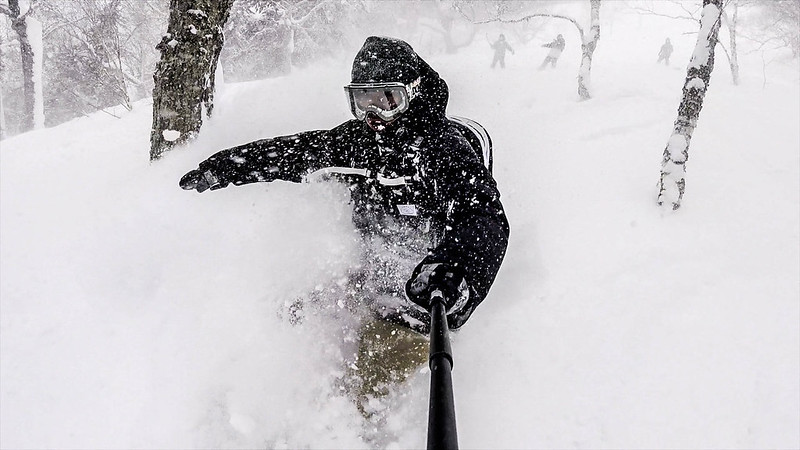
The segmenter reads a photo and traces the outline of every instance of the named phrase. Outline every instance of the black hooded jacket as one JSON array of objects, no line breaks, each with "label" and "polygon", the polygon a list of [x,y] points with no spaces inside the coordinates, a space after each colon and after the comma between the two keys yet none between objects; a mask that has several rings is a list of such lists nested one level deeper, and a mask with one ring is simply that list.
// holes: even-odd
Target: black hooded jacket
[{"label": "black hooded jacket", "polygon": [[[302,132],[295,135],[264,139],[218,152],[199,165],[201,172],[210,172],[220,180],[220,187],[278,180],[298,182],[308,178],[331,175],[349,184],[352,198],[354,223],[365,236],[381,235],[391,243],[393,233],[399,236],[410,232],[425,236],[429,248],[422,248],[413,277],[419,272],[423,264],[448,263],[461,269],[470,287],[470,298],[463,308],[450,314],[448,318],[451,329],[460,327],[486,295],[499,269],[507,247],[509,227],[494,180],[476,152],[445,114],[449,93],[445,81],[403,41],[380,37],[369,37],[353,62],[352,79],[354,83],[399,81],[407,84],[421,77],[420,95],[412,100],[407,111],[380,133],[373,131],[364,121],[350,120],[332,129]],[[403,240],[399,238],[392,245],[403,245]]]}]

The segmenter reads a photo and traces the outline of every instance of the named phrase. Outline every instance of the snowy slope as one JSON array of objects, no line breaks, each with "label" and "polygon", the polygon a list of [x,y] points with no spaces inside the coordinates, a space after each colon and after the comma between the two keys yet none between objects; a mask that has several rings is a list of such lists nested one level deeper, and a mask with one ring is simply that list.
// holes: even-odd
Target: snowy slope
[{"label": "snowy slope", "polygon": [[[424,55],[451,85],[451,112],[476,118],[489,129],[495,144],[495,172],[513,230],[508,256],[488,299],[454,338],[456,403],[462,448],[800,448],[800,72],[795,61],[778,60],[767,67],[766,84],[759,54],[744,56],[742,85],[734,88],[720,55],[690,151],[686,195],[681,211],[667,214],[654,205],[661,155],[675,115],[692,40],[670,21],[618,13],[604,29],[593,71],[594,100],[576,101],[577,38],[568,26],[551,30],[564,33],[569,45],[556,70],[536,71],[545,49],[519,45],[504,71],[487,69],[492,56],[484,42],[456,55]],[[259,184],[199,194],[179,190],[176,180],[205,157],[222,148],[263,137],[333,126],[349,117],[341,90],[359,41],[341,62],[326,61],[285,78],[221,86],[215,115],[196,142],[152,165],[147,161],[151,103],[145,100],[119,120],[100,114],[0,142],[0,447],[5,448],[299,448],[365,448],[363,419],[333,385],[345,347],[337,319],[317,317],[295,328],[278,315],[285,303],[342,276],[353,261],[356,248],[343,191],[325,184]],[[428,377],[423,369],[392,400],[393,414],[386,428],[396,437],[390,448],[424,447]],[[670,68],[655,65],[656,49],[667,35],[676,47]]]}]

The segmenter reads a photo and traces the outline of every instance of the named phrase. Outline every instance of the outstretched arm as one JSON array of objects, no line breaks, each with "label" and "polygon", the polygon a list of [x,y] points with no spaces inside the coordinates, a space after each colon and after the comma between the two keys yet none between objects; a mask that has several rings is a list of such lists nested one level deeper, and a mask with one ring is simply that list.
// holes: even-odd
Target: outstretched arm
[{"label": "outstretched arm", "polygon": [[220,189],[232,184],[236,185],[277,180],[298,182],[309,172],[331,164],[333,153],[330,149],[330,130],[325,130],[303,132],[293,135],[260,140],[220,151],[199,164],[198,169],[189,172],[181,180],[181,187],[185,189],[195,189],[201,192],[207,189]]}]

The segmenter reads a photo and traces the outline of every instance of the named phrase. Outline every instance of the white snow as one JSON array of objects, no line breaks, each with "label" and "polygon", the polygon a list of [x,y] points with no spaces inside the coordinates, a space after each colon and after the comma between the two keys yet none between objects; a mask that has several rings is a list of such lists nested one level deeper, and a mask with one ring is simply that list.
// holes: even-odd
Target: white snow
[{"label": "white snow", "polygon": [[[570,41],[555,70],[536,71],[548,49],[517,43],[505,70],[488,68],[493,54],[484,41],[454,55],[431,55],[418,49],[451,86],[450,112],[476,119],[489,129],[495,148],[495,172],[513,232],[507,257],[489,297],[453,340],[455,389],[460,445],[469,448],[800,448],[800,121],[797,61],[779,60],[769,65],[765,87],[760,55],[742,52],[742,84],[734,87],[724,64],[717,64],[692,141],[682,209],[670,214],[654,204],[663,148],[672,128],[695,36],[680,34],[681,24],[656,17],[617,15],[603,31],[593,63],[593,100],[577,102],[576,79],[581,49]],[[217,150],[261,138],[334,126],[350,117],[341,93],[360,42],[354,42],[336,64],[325,60],[285,78],[228,85],[216,99],[214,115],[193,143],[152,164],[148,160],[152,102],[143,100],[119,120],[102,113],[0,141],[0,330],[0,448],[368,448],[360,436],[364,420],[332,384],[342,368],[342,323],[320,317],[294,327],[278,315],[287,302],[341,279],[357,255],[344,190],[324,183],[261,183],[199,194],[178,189],[179,177]],[[423,368],[391,398],[392,412],[385,428],[396,436],[390,448],[424,448],[429,373]],[[672,38],[678,68],[655,65],[656,53],[666,33]]]},{"label": "white snow", "polygon": [[701,78],[697,77],[693,77],[693,78],[689,80],[686,84],[686,88],[689,89],[696,89],[700,91],[704,91],[705,89],[705,83]]},{"label": "white snow", "polygon": [[[685,136],[680,134],[672,134],[668,140],[667,149],[670,156],[671,161],[679,164],[685,162],[684,152],[687,148],[687,140]],[[691,148],[689,150],[691,153]]]},{"label": "white snow", "polygon": [[691,67],[698,68],[707,63],[710,50],[708,43],[710,36],[717,21],[719,21],[720,13],[719,9],[714,4],[708,4],[703,9],[701,17],[701,28],[698,34],[701,38],[695,40],[695,50],[689,65]]},{"label": "white snow", "polygon": [[174,141],[181,137],[181,132],[176,130],[163,130],[162,133],[163,138],[167,141],[173,142]]}]

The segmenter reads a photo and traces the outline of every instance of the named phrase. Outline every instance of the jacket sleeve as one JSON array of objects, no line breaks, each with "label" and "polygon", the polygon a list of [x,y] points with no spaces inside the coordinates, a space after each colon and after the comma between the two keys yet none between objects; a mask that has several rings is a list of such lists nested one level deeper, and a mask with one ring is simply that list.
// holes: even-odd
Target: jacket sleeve
[{"label": "jacket sleeve", "polygon": [[333,163],[332,159],[336,152],[331,151],[330,140],[331,130],[319,130],[260,140],[220,151],[199,164],[199,169],[203,172],[210,171],[219,178],[223,187],[231,183],[236,185],[277,180],[298,182],[308,173]]},{"label": "jacket sleeve", "polygon": [[462,136],[458,135],[445,139],[445,147],[439,154],[436,175],[439,201],[447,206],[447,215],[444,234],[438,245],[418,266],[417,271],[424,264],[447,263],[462,268],[470,288],[470,299],[461,313],[449,318],[451,328],[458,328],[468,318],[472,311],[486,296],[502,263],[508,244],[509,226],[494,179]]}]

